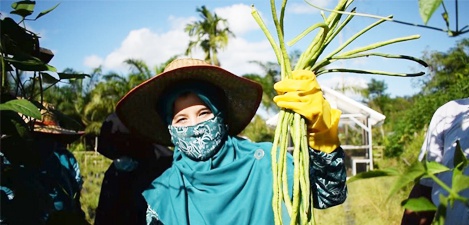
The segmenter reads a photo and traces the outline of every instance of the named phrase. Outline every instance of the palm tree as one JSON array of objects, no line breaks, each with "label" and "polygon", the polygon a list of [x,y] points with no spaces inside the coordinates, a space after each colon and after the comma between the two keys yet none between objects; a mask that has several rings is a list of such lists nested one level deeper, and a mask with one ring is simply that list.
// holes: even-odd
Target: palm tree
[{"label": "palm tree", "polygon": [[205,60],[213,65],[221,66],[217,56],[218,52],[218,49],[222,49],[226,47],[228,43],[229,36],[235,37],[234,35],[229,29],[227,24],[227,20],[219,17],[216,13],[212,14],[205,6],[195,9],[199,13],[202,19],[201,21],[197,21],[193,23],[186,25],[185,30],[191,38],[195,38],[195,40],[191,40],[186,51],[185,55],[190,55],[193,49],[194,49],[199,45],[205,53]]},{"label": "palm tree", "polygon": [[144,61],[136,59],[128,59],[124,61],[124,62],[130,66],[130,70],[131,72],[128,76],[129,81],[128,79],[129,85],[131,87],[133,87],[148,79],[152,77],[153,75],[149,68]]},{"label": "palm tree", "polygon": [[160,64],[156,66],[155,67],[154,71],[155,69],[156,74],[159,74],[163,72],[167,65],[169,65],[171,62],[179,57],[179,55],[175,55],[171,57],[168,60],[163,63]]},{"label": "palm tree", "polygon": [[280,80],[280,68],[277,63],[272,62],[268,62],[264,63],[259,61],[250,61],[250,63],[254,63],[260,66],[264,71],[264,75],[252,74],[245,74],[241,76],[257,82],[263,87],[262,105],[268,113],[270,111],[277,112],[279,109],[273,101],[273,99],[277,94],[273,87],[275,83]]}]

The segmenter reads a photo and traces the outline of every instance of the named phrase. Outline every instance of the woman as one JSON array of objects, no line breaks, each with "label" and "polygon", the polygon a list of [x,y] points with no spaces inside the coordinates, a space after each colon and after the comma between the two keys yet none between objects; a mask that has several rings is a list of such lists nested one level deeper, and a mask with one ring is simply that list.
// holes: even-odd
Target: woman
[{"label": "woman", "polygon": [[[164,145],[174,145],[173,165],[154,181],[143,194],[148,203],[147,224],[274,224],[274,220],[272,205],[273,187],[271,156],[272,143],[255,143],[237,136],[250,122],[260,104],[262,89],[259,84],[231,73],[219,67],[209,65],[202,60],[190,59],[177,59],[168,65],[164,72],[143,83],[129,92],[118,104],[116,112],[123,123],[131,130],[154,142]],[[340,112],[332,109],[324,98],[314,75],[305,71],[294,72],[295,79],[278,82],[275,87],[279,95],[273,99],[280,107],[291,109],[305,117],[308,121],[309,140],[311,161],[310,165],[311,189],[314,193],[314,208],[325,208],[344,203],[346,196],[346,175],[343,161],[344,153],[338,142],[337,129]],[[288,177],[293,180],[293,164],[291,155],[288,155]]]}]

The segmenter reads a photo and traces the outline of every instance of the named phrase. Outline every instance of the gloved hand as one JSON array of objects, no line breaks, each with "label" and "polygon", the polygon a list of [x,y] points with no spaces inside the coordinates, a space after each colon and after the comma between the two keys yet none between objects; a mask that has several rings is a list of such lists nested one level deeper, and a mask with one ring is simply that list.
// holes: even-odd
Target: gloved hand
[{"label": "gloved hand", "polygon": [[295,71],[292,71],[292,79],[285,79],[276,83],[274,87],[278,94],[273,100],[279,107],[289,109],[303,116],[307,121],[309,146],[313,149],[329,153],[335,150],[340,144],[338,136],[338,127],[341,111],[337,109],[332,109],[329,103],[324,97],[320,87],[313,72],[304,70],[299,70]]}]

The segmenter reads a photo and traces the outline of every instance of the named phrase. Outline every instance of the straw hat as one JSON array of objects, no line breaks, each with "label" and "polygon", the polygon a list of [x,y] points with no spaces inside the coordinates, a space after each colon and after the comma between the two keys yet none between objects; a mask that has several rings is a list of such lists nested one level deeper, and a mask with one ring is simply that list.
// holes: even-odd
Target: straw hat
[{"label": "straw hat", "polygon": [[116,113],[123,123],[132,131],[156,143],[169,146],[173,145],[166,125],[156,109],[160,97],[167,89],[180,82],[189,80],[202,81],[215,85],[225,92],[227,99],[227,115],[225,120],[229,127],[229,135],[237,135],[248,125],[258,109],[262,95],[262,88],[260,84],[245,78],[236,75],[217,66],[211,65],[202,60],[186,58],[184,59],[176,59],[169,64],[162,73],[144,82],[127,93],[119,102],[116,107]]},{"label": "straw hat", "polygon": [[34,121],[33,131],[37,133],[50,136],[55,138],[66,143],[70,143],[74,141],[82,135],[84,134],[84,131],[77,131],[64,128],[60,126],[59,122],[59,118],[58,112],[53,105],[47,103],[43,103],[43,107],[40,111],[41,115],[41,120]]}]

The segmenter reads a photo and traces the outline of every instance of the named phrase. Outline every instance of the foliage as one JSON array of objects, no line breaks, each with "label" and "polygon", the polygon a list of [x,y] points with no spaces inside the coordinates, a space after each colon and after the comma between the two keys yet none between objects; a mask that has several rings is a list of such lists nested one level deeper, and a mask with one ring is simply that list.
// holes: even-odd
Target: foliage
[{"label": "foliage", "polygon": [[[21,113],[22,119],[15,113],[6,113],[2,114],[2,124],[12,124],[18,129],[6,130],[2,130],[2,142],[15,141],[18,134],[23,138],[27,137],[32,126],[22,122],[24,118],[31,123],[40,118],[39,108],[42,108],[43,103],[44,91],[52,87],[62,80],[75,79],[82,79],[86,77],[86,74],[80,74],[61,72],[57,72],[56,68],[47,63],[55,56],[49,49],[41,47],[39,41],[40,37],[35,33],[27,29],[25,21],[34,21],[54,10],[58,4],[51,8],[41,12],[33,19],[29,18],[35,11],[35,1],[19,1],[12,3],[11,14],[20,16],[19,23],[9,17],[5,17],[0,20],[0,27],[2,28],[0,45],[1,93],[2,97],[0,105],[0,109]],[[23,99],[19,101],[16,99]]]},{"label": "foliage", "polygon": [[405,104],[406,108],[400,108],[392,113],[392,117],[387,121],[392,121],[391,127],[387,129],[391,131],[386,141],[386,147],[385,154],[389,157],[399,157],[404,151],[403,145],[413,140],[416,133],[423,129],[430,121],[433,114],[437,108],[450,100],[468,97],[469,89],[469,39],[462,39],[455,48],[450,49],[447,53],[435,52],[425,57],[425,59],[429,64],[433,72],[429,75],[427,79],[422,79],[422,91],[408,100],[409,104]]},{"label": "foliage", "polygon": [[185,30],[189,35],[191,37],[195,38],[195,40],[191,40],[186,51],[186,55],[190,55],[193,49],[200,45],[205,54],[205,60],[210,63],[214,65],[221,66],[218,57],[218,49],[223,49],[228,43],[228,38],[234,35],[228,27],[227,20],[219,17],[216,13],[213,14],[204,6],[201,7],[196,9],[202,19],[201,21],[197,21],[193,23],[186,25]]},{"label": "foliage", "polygon": [[96,152],[75,151],[74,154],[80,166],[81,171],[84,181],[83,187],[81,195],[81,202],[82,208],[86,214],[86,218],[89,223],[94,224],[94,220],[97,206],[99,202],[99,198],[102,182],[106,171],[113,161],[109,159]]},{"label": "foliage", "polygon": [[[359,180],[387,176],[397,176],[397,180],[391,188],[387,198],[387,202],[392,197],[400,190],[406,187],[410,184],[414,184],[424,178],[429,178],[445,189],[448,193],[446,196],[440,193],[440,205],[436,206],[431,202],[425,199],[407,199],[402,202],[402,206],[415,212],[428,211],[436,211],[436,215],[434,220],[434,224],[439,225],[443,225],[446,208],[451,205],[456,201],[460,201],[469,206],[469,198],[459,195],[459,192],[468,188],[469,188],[469,177],[462,172],[469,167],[469,161],[464,154],[458,141],[456,141],[456,148],[453,159],[455,167],[453,168],[449,168],[439,163],[425,160],[421,161],[414,161],[411,166],[409,166],[403,174],[397,173],[393,170],[389,169],[385,170],[376,170],[360,173],[348,180],[348,184]],[[452,172],[452,183],[451,187],[448,186],[435,175],[443,172]]]},{"label": "foliage", "polygon": [[[3,173],[8,167],[16,176],[22,169],[18,170],[15,168],[23,168],[27,171],[35,171],[42,163],[41,154],[33,143],[35,137],[31,135],[36,121],[41,119],[41,110],[53,111],[44,107],[45,103],[44,92],[62,81],[73,79],[83,79],[89,75],[84,74],[61,72],[57,72],[56,68],[48,64],[54,55],[49,49],[40,46],[40,36],[27,28],[26,21],[34,21],[54,10],[58,5],[39,13],[34,19],[29,19],[35,11],[36,1],[18,1],[11,4],[12,9],[11,14],[21,17],[18,22],[11,18],[6,16],[0,19],[0,64],[1,74],[0,78],[1,88],[1,100],[0,104],[1,116],[1,147],[2,155],[10,162],[1,161]],[[49,214],[47,224],[61,224],[61,220],[66,220],[70,224],[82,224],[87,222],[79,220],[74,213],[60,211]],[[31,192],[47,196],[52,193],[43,191],[51,184],[49,180],[41,180]],[[59,122],[70,121],[70,118],[54,109],[53,114]],[[25,183],[36,182],[35,178],[20,181]],[[14,192],[28,187],[23,186],[16,188],[13,183]],[[39,206],[40,210],[48,210],[49,205]],[[62,123],[62,127],[72,129],[67,123]],[[50,199],[34,199],[42,203]],[[19,195],[14,198],[20,199],[25,196]],[[11,163],[11,167],[3,166]],[[29,214],[23,215],[33,218]],[[32,173],[27,176],[35,175]]]},{"label": "foliage", "polygon": [[348,188],[348,196],[346,201],[341,205],[325,209],[315,209],[315,219],[317,225],[349,225],[353,224],[360,225],[400,225],[400,221],[402,216],[403,211],[400,205],[400,199],[406,198],[406,192],[398,192],[394,197],[387,202],[386,199],[390,186],[395,182],[396,178],[394,177],[382,177],[380,178],[370,179],[358,181],[347,184]]},{"label": "foliage", "polygon": [[381,113],[388,110],[386,107],[388,106],[391,100],[390,95],[385,92],[387,88],[387,84],[383,81],[379,81],[373,78],[372,78],[368,84],[366,89],[362,90],[362,95],[365,99],[365,103],[371,108]]},{"label": "foliage", "polygon": [[244,129],[240,135],[246,137],[255,142],[264,142],[271,141],[273,138],[274,133],[274,129],[267,126],[267,125],[264,119],[258,115],[256,115],[249,125]]},{"label": "foliage", "polygon": [[[338,2],[334,10],[324,10],[331,12],[328,16],[323,14],[323,21],[313,24],[287,44],[284,39],[284,16],[287,0],[282,1],[279,13],[276,8],[275,0],[271,0],[271,10],[277,36],[277,40],[272,36],[256,9],[252,6],[252,15],[265,34],[275,53],[280,69],[281,80],[291,78],[292,71],[310,71],[318,76],[328,73],[341,72],[394,76],[419,76],[424,74],[423,72],[415,73],[403,73],[347,68],[329,68],[328,66],[338,61],[371,56],[412,61],[427,67],[424,61],[410,56],[381,53],[373,50],[389,45],[419,38],[417,35],[388,40],[371,44],[348,51],[344,49],[358,38],[387,20],[383,18],[366,27],[345,41],[342,45],[328,53],[324,53],[328,46],[349,23],[356,14],[354,9],[346,12],[353,1],[343,0]],[[286,109],[281,109],[275,133],[272,150],[273,189],[274,187],[273,205],[275,224],[282,224],[280,213],[285,205],[291,219],[291,224],[312,224],[312,211],[304,210],[310,208],[310,187],[301,180],[309,180],[309,174],[299,172],[309,167],[306,127],[305,119],[299,114]],[[288,199],[287,191],[282,189],[288,183],[283,176],[285,168],[281,166],[284,162],[288,144],[291,138],[293,145],[293,154],[295,162],[303,162],[295,166],[295,176],[293,180],[293,200]],[[287,52],[286,45],[291,46],[315,30],[319,30],[314,37],[309,45],[300,55],[294,66]],[[349,15],[345,18],[341,18],[345,14]]]},{"label": "foliage", "polygon": [[[446,8],[443,0],[419,0],[419,12],[422,19],[425,25],[421,27],[447,32],[448,36],[453,37],[469,32],[468,25],[464,26],[463,28],[459,29],[458,24],[458,8],[455,9],[455,21],[454,21],[456,25],[455,30],[450,29],[450,25],[449,14]],[[434,27],[427,26],[428,22],[435,12],[441,5],[444,11],[442,14],[442,18],[446,25],[446,29],[441,29]],[[414,25],[416,24],[403,23],[409,25]],[[456,7],[458,1],[456,0]]]}]

